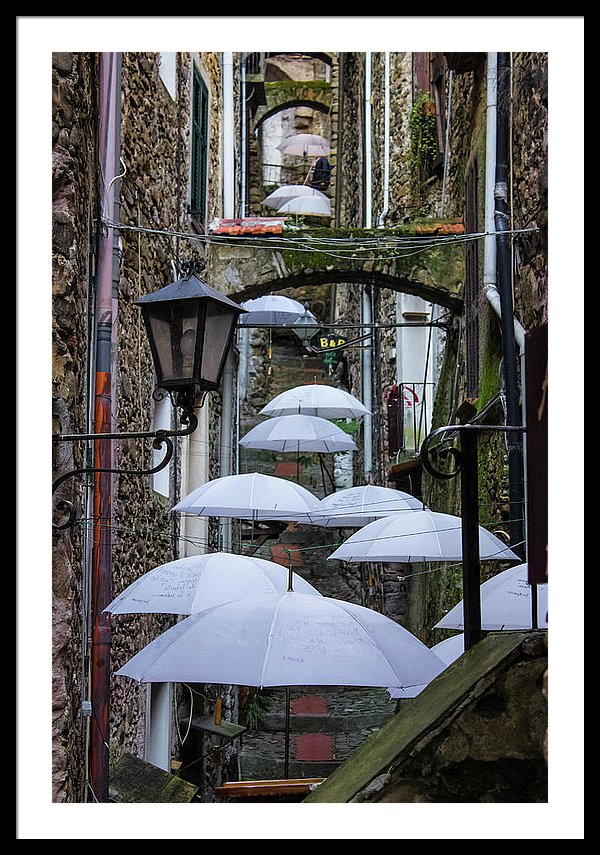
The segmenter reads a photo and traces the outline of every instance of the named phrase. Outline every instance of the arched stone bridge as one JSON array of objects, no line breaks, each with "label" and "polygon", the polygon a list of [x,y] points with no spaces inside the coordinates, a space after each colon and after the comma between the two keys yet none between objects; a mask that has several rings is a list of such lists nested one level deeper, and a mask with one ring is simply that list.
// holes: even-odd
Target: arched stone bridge
[{"label": "arched stone bridge", "polygon": [[332,101],[332,91],[330,83],[316,80],[303,82],[292,81],[265,82],[264,89],[266,104],[259,107],[254,116],[252,126],[253,131],[265,120],[282,110],[292,107],[307,106],[325,113],[330,112]]},{"label": "arched stone bridge", "polygon": [[[464,273],[464,241],[433,243],[423,236],[423,250],[417,246],[409,251],[388,248],[371,251],[355,245],[356,257],[342,259],[330,243],[323,245],[324,249],[303,249],[298,245],[307,237],[333,241],[350,236],[356,240],[382,238],[382,229],[342,230],[320,228],[293,233],[299,244],[290,243],[290,248],[285,248],[285,243],[279,236],[210,239],[207,248],[207,278],[215,288],[238,302],[287,289],[337,283],[371,284],[414,295],[458,313],[462,312]],[[384,235],[399,236],[408,232],[397,230],[385,230]],[[316,242],[311,240],[309,247],[315,247]]]}]

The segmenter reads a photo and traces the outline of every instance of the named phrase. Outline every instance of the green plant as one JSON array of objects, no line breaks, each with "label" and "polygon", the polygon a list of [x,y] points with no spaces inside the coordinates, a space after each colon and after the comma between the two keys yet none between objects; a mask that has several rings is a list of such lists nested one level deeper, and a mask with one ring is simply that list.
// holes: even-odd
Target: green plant
[{"label": "green plant", "polygon": [[272,701],[272,691],[268,689],[263,689],[256,687],[249,687],[243,709],[246,725],[250,731],[254,731],[258,730],[264,716],[268,710]]},{"label": "green plant", "polygon": [[342,430],[347,433],[351,435],[356,434],[360,428],[360,423],[356,420],[347,421],[344,419],[332,419],[331,421]]},{"label": "green plant", "polygon": [[409,121],[410,135],[410,153],[409,158],[410,168],[411,188],[416,200],[420,204],[422,200],[423,185],[430,176],[438,153],[437,136],[437,121],[434,102],[430,100],[429,93],[423,93],[415,102],[412,108]]}]

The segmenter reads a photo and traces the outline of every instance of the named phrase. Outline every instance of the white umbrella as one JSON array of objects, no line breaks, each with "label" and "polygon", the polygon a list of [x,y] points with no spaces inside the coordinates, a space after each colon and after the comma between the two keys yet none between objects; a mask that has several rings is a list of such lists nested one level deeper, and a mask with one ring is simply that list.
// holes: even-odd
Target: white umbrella
[{"label": "white umbrella", "polygon": [[432,650],[448,666],[464,653],[464,634],[460,633],[444,640],[432,646]]},{"label": "white umbrella", "polygon": [[347,686],[392,686],[409,687],[429,682],[445,668],[444,663],[425,645],[395,621],[371,609],[339,600],[292,591],[244,598],[197,612],[166,631],[139,652],[115,673],[120,676],[129,676],[140,682],[189,682],[260,686],[342,685]]},{"label": "white umbrella", "polygon": [[282,141],[277,147],[283,154],[316,157],[329,155],[330,151],[330,145],[325,137],[315,134],[297,134],[289,137]]},{"label": "white umbrella", "polygon": [[287,202],[302,196],[321,198],[325,199],[329,202],[327,195],[305,183],[300,185],[283,185],[276,189],[263,200],[263,204],[276,209]]},{"label": "white umbrella", "polygon": [[[249,596],[287,591],[289,583],[289,570],[274,562],[255,557],[222,552],[190,556],[160,565],[137,579],[115,598],[103,611],[114,614],[155,613],[186,615],[223,603]],[[294,572],[291,579],[295,591],[309,595],[321,596],[317,589]]]},{"label": "white umbrella", "polygon": [[[532,628],[532,596],[527,574],[527,564],[523,563],[498,573],[481,584],[481,627],[483,631],[504,630],[523,630]],[[463,601],[459,601],[435,626],[436,629],[464,629]],[[538,602],[538,628],[547,630],[548,592],[547,583],[537,584]]]},{"label": "white umbrella", "polygon": [[301,413],[329,419],[361,417],[371,412],[360,401],[345,390],[324,384],[308,384],[287,390],[279,394],[261,409],[260,414],[272,417]]},{"label": "white umbrella", "polygon": [[290,325],[305,314],[305,306],[297,300],[281,295],[266,295],[253,299],[247,300],[240,305],[249,313],[239,317],[238,325],[266,325],[281,326]]},{"label": "white umbrella", "polygon": [[298,484],[285,479],[259,473],[248,473],[221,477],[212,480],[192,491],[172,508],[173,512],[189,513],[194,515],[257,520],[290,520],[303,519],[307,513],[317,512],[319,501],[313,494]]},{"label": "white umbrella", "polygon": [[330,201],[327,197],[307,196],[300,196],[284,203],[281,207],[277,208],[278,214],[301,214],[317,216],[331,216],[331,205]]},{"label": "white umbrella", "polygon": [[321,499],[318,513],[311,518],[311,523],[325,527],[361,527],[383,516],[398,512],[420,510],[424,508],[423,503],[408,493],[390,488],[367,484],[339,490]]},{"label": "white umbrella", "polygon": [[[444,640],[433,646],[431,650],[448,666],[460,656],[464,651],[464,636],[462,633]],[[391,687],[387,689],[392,699],[402,699],[416,697],[425,688],[427,684],[423,685],[404,689]]]},{"label": "white umbrella", "polygon": [[295,414],[271,418],[255,426],[238,443],[245,448],[264,449],[283,452],[319,452],[329,453],[358,449],[350,436],[330,421],[319,417]]},{"label": "white umbrella", "polygon": [[[346,561],[408,563],[430,561],[462,561],[462,521],[460,517],[424,509],[405,513],[395,513],[368,524],[347,539],[329,558]],[[519,557],[498,538],[479,525],[479,547],[481,560],[519,561]]]}]

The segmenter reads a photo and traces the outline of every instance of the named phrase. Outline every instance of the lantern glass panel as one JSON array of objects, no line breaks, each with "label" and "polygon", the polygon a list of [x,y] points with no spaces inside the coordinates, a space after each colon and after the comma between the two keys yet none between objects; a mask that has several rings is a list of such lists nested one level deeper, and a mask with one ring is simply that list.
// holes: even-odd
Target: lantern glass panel
[{"label": "lantern glass panel", "polygon": [[170,384],[180,384],[193,383],[196,375],[196,341],[198,332],[199,310],[197,301],[180,301],[174,310],[173,304],[157,304],[147,306],[147,319],[151,328],[155,351],[156,365],[159,383]]},{"label": "lantern glass panel", "polygon": [[238,314],[234,312],[228,306],[209,301],[206,307],[206,318],[201,367],[202,382],[215,387],[218,386],[220,375],[230,340],[231,332],[237,321]]}]

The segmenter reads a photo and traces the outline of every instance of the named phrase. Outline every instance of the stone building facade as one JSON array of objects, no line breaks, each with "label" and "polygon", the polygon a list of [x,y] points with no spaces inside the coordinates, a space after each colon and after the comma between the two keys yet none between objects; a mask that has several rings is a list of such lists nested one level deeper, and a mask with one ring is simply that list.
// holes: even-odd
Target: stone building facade
[{"label": "stone building facade", "polygon": [[[185,260],[207,260],[207,280],[240,301],[268,287],[308,301],[352,339],[364,317],[366,295],[374,323],[388,325],[374,331],[371,349],[372,420],[360,426],[352,470],[353,483],[394,484],[385,393],[402,379],[398,358],[405,331],[398,324],[415,308],[403,301],[407,292],[428,319],[440,278],[448,285],[444,330],[432,376],[437,389],[431,425],[447,424],[468,392],[467,359],[477,354],[478,407],[492,406],[502,419],[501,342],[497,316],[479,289],[468,307],[477,306],[477,325],[466,336],[463,262],[437,266],[426,257],[412,262],[387,259],[342,267],[338,279],[330,272],[336,265],[323,257],[297,271],[286,249],[267,257],[248,243],[217,248],[206,240],[210,224],[224,216],[224,144],[233,145],[233,214],[265,217],[261,140],[256,88],[243,115],[242,54],[232,54],[233,140],[224,138],[224,56],[215,52],[166,54],[140,52],[120,54],[120,174],[100,179],[97,158],[99,92],[97,54],[55,54],[53,65],[53,409],[55,433],[82,432],[90,427],[92,402],[95,246],[102,224],[100,201],[112,179],[118,180],[118,269],[115,277],[114,382],[114,430],[149,430],[161,418],[173,426],[177,414],[153,401],[154,378],[136,299],[172,281]],[[273,60],[264,88],[287,88],[291,74],[298,77],[297,104],[281,102],[277,108],[296,111],[287,129],[330,133],[332,235],[412,235],[441,222],[458,234],[483,226],[483,194],[486,133],[486,55],[396,54],[346,52],[310,64],[321,76],[312,89],[294,64]],[[175,519],[168,511],[177,498],[198,484],[191,465],[198,452],[204,481],[235,469],[235,455],[223,456],[222,394],[214,391],[203,404],[194,449],[187,440],[179,444],[166,482],[115,476],[112,528],[112,579],[115,593],[152,567],[183,555],[219,547],[218,527]],[[85,752],[88,722],[81,712],[88,690],[91,536],[86,524],[54,535],[53,605],[54,611],[53,686],[54,800],[73,801],[88,799]],[[539,227],[515,240],[514,274],[515,313],[526,329],[547,320],[546,197],[547,68],[545,54],[512,55],[511,98],[511,223],[513,228]],[[387,567],[376,572],[377,590],[369,602],[402,622],[428,643],[435,620],[461,597],[457,569],[423,575]],[[147,737],[148,691],[120,678],[111,679],[111,757],[127,752],[144,756]],[[236,402],[238,382],[246,391],[239,410],[242,419],[255,419],[268,389],[267,338],[264,331],[252,331],[248,354],[233,354],[233,381],[227,393]],[[502,527],[509,516],[504,441],[495,435],[480,447],[481,522]],[[190,211],[191,118],[194,80],[200,78],[207,94],[206,207],[202,217]],[[129,616],[112,620],[113,671],[173,620],[169,618]],[[444,484],[423,479],[422,496],[432,509],[459,513],[457,480]],[[210,755],[197,777],[205,791],[235,764],[234,749]],[[148,467],[152,454],[146,444],[130,441],[115,448],[119,468]],[[347,348],[349,390],[361,399],[366,389],[362,348]],[[54,474],[85,463],[86,448],[76,443],[55,446]],[[345,597],[365,601],[362,572],[344,567],[338,578]],[[59,495],[74,499],[81,520],[86,516],[86,488],[82,480],[64,484]],[[236,692],[225,691],[223,716],[238,717]],[[211,687],[198,695],[196,712],[211,713]],[[417,130],[437,140],[437,149],[415,144]],[[372,461],[365,460],[364,430],[372,431]],[[474,241],[472,251],[482,271],[482,244]],[[230,437],[239,428],[234,404]],[[476,202],[467,212],[467,188]],[[312,110],[308,90],[321,106]],[[330,574],[327,592],[337,590]]]},{"label": "stone building facade", "polygon": [[[102,221],[102,197],[118,179],[118,260],[114,277],[113,384],[113,432],[126,432],[178,426],[175,410],[169,404],[160,411],[152,395],[156,382],[139,309],[133,301],[179,278],[183,261],[204,258],[204,244],[184,236],[205,233],[206,223],[222,212],[222,100],[221,55],[216,53],[167,55],[141,52],[119,54],[120,90],[118,145],[121,171],[100,180],[97,142],[99,134],[99,55],[89,54],[55,54],[53,58],[53,434],[92,432],[95,267],[97,234],[106,226]],[[85,749],[89,720],[81,712],[89,696],[92,538],[90,520],[86,520],[85,485],[76,477],[61,487],[58,497],[74,500],[80,525],[54,534],[53,563],[53,800],[58,801],[92,801]],[[112,588],[114,596],[150,568],[185,554],[184,531],[169,510],[187,482],[184,441],[180,441],[160,487],[151,477],[114,476],[112,507]],[[148,690],[113,676],[110,687],[110,761],[127,752],[144,756],[147,738]],[[192,67],[201,78],[208,94],[206,211],[201,223],[190,215],[190,127]],[[174,621],[171,617],[130,615],[112,618],[111,672]],[[220,393],[209,393],[205,401],[198,436],[209,471],[217,475]],[[148,469],[157,463],[148,441],[126,440],[114,443],[117,469]],[[82,443],[55,444],[55,475],[90,462]]]}]

